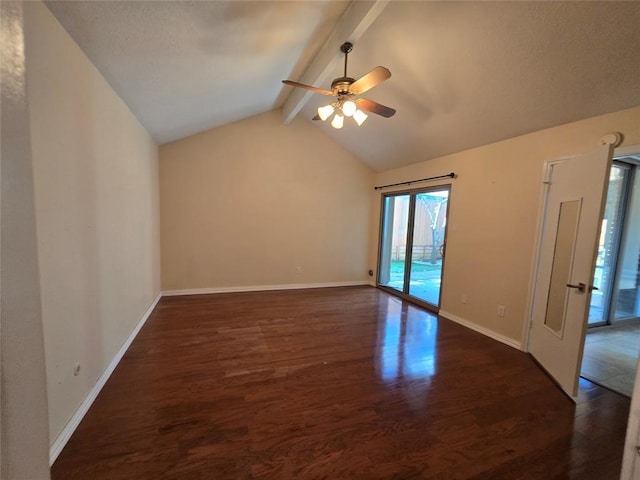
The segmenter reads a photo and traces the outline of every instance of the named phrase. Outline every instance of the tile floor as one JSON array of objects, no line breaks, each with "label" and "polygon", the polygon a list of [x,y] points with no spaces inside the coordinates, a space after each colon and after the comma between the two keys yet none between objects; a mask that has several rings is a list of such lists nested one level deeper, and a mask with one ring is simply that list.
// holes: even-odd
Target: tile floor
[{"label": "tile floor", "polygon": [[630,397],[633,390],[635,375],[638,359],[640,355],[640,321],[634,321],[620,326],[598,327],[589,330],[586,339],[581,376],[596,383]]}]

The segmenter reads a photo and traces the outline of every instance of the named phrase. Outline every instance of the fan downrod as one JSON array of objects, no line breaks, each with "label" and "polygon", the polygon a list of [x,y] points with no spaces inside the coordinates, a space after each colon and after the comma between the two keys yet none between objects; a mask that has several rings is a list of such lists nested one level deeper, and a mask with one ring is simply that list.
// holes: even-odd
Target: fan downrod
[{"label": "fan downrod", "polygon": [[[340,49],[344,54],[344,74],[342,78],[335,79],[332,83],[332,88],[334,91],[338,83],[347,83],[349,84],[355,81],[347,76],[347,70],[348,54],[353,50],[353,46],[350,42],[346,42],[341,45]],[[339,93],[343,91],[344,87],[339,89]],[[346,87],[348,88],[348,84]]]}]

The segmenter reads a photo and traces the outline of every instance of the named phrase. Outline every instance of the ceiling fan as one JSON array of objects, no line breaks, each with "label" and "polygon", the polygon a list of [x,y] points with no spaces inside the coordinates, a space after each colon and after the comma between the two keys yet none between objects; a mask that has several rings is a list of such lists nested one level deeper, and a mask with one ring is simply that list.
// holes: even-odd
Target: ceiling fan
[{"label": "ceiling fan", "polygon": [[313,91],[328,96],[336,97],[337,101],[318,108],[318,113],[312,120],[325,120],[335,112],[331,125],[335,128],[342,128],[345,116],[353,118],[360,127],[369,116],[362,110],[388,118],[395,114],[397,110],[358,96],[362,94],[391,77],[391,73],[386,67],[378,66],[357,80],[347,76],[347,67],[348,55],[354,47],[351,43],[347,42],[341,45],[340,50],[345,54],[344,65],[344,76],[334,79],[331,84],[331,91],[289,80],[283,80],[284,84]]}]

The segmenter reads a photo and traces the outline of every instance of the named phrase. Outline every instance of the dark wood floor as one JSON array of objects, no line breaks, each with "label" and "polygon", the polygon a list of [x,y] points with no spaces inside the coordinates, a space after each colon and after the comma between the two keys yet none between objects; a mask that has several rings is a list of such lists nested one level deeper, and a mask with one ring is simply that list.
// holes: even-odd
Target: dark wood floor
[{"label": "dark wood floor", "polygon": [[578,405],[571,403],[527,355],[370,287],[355,287],[277,292],[207,295],[163,298],[54,465],[52,479],[216,479],[510,479],[618,479],[629,400],[582,379]]}]

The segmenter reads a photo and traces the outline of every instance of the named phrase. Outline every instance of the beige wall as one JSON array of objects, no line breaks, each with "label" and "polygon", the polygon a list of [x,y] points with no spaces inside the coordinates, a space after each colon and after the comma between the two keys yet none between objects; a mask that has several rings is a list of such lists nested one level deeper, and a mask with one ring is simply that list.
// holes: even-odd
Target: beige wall
[{"label": "beige wall", "polygon": [[0,479],[32,479],[43,480],[49,478],[47,405],[44,350],[35,228],[36,228],[30,141],[29,116],[25,85],[25,68],[22,3],[4,1],[0,4],[2,40],[0,50],[2,87],[1,92],[1,128],[0,155],[1,196],[0,255],[1,301],[0,316]]},{"label": "beige wall", "polygon": [[[26,2],[27,84],[30,104],[38,244],[49,404],[50,440],[54,441],[89,393],[159,292],[159,212],[157,147],[140,124],[43,4]],[[72,375],[76,361],[81,365],[79,376]]]},{"label": "beige wall", "polygon": [[[625,135],[624,145],[640,144],[640,107],[630,109],[557,127],[518,137],[497,143],[377,174],[376,185],[385,184],[455,172],[459,176],[452,183],[449,217],[447,253],[444,273],[441,310],[519,344],[523,340],[526,313],[544,161],[586,152],[597,148],[599,138],[607,132],[618,131]],[[375,265],[378,249],[378,235],[380,208],[380,193],[376,191],[373,195],[372,225],[370,235],[370,263]],[[496,314],[498,304],[506,305],[506,315],[503,319]],[[468,304],[461,304],[462,294],[468,295]]]},{"label": "beige wall", "polygon": [[[317,129],[300,119],[287,126],[282,125],[281,111],[273,111],[161,146],[160,161],[162,289],[171,290],[367,281],[368,238],[373,172]],[[298,266],[302,267],[302,273],[295,273]]]}]

